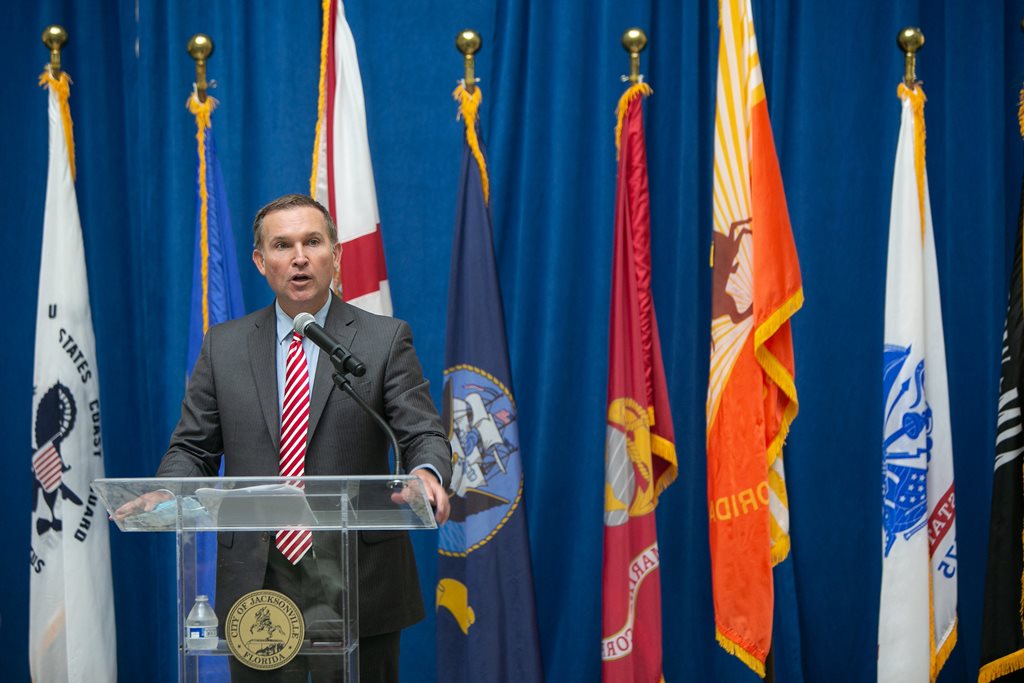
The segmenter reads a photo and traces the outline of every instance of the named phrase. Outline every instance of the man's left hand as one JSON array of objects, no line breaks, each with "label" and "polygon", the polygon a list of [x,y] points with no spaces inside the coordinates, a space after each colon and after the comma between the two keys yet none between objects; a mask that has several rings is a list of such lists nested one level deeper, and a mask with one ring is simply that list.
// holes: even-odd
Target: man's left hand
[{"label": "man's left hand", "polygon": [[423,483],[425,488],[428,500],[434,509],[435,519],[439,525],[443,525],[448,519],[450,512],[450,504],[448,495],[435,475],[429,469],[421,468],[413,472]]}]

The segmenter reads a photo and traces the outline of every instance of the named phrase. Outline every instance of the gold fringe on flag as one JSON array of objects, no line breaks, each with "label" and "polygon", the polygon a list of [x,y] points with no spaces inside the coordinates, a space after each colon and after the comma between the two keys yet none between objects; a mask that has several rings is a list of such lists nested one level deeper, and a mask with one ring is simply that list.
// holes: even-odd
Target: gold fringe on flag
[{"label": "gold fringe on flag", "polygon": [[[1022,87],[1019,97],[1018,120],[1020,134],[1024,139],[1024,87]],[[1021,601],[1020,610],[1022,631],[1024,631],[1024,573],[1022,573],[1021,584],[1022,582]],[[1024,241],[1022,241],[1022,256],[1024,256]]]},{"label": "gold fringe on flag", "polygon": [[480,147],[477,129],[478,112],[482,99],[481,89],[478,85],[474,87],[472,94],[467,91],[461,82],[453,92],[453,97],[459,104],[459,112],[457,118],[461,118],[464,122],[467,142],[480,170],[483,196],[485,205],[489,205],[489,180],[484,157]]},{"label": "gold fringe on flag", "polygon": [[628,106],[633,99],[638,96],[642,96],[646,97],[652,94],[653,90],[647,83],[639,82],[631,86],[624,92],[619,101],[616,109],[617,123],[615,132],[616,148],[617,153],[616,157],[618,160],[618,151],[620,147],[620,141],[623,122]]},{"label": "gold fringe on flag", "polygon": [[[779,429],[766,451],[769,487],[788,509],[788,498],[784,481],[772,468],[777,458],[782,457],[782,449],[791,426],[799,411],[799,406],[794,378],[785,367],[768,349],[765,345],[785,322],[789,320],[802,306],[804,301],[802,287],[785,302],[763,323],[754,330],[754,351],[757,362],[768,376],[788,398],[789,402],[784,411]],[[789,554],[791,544],[788,534],[772,516],[770,525],[771,543],[771,562],[773,566],[784,560]]]},{"label": "gold fringe on flag", "polygon": [[736,657],[745,664],[763,679],[766,674],[764,663],[754,657],[746,650],[731,639],[725,636],[720,630],[716,629],[716,639],[720,646],[728,653]]},{"label": "gold fringe on flag", "polygon": [[195,117],[197,129],[196,137],[198,144],[198,185],[200,200],[200,244],[203,335],[209,330],[208,273],[209,269],[208,217],[209,203],[207,177],[206,130],[211,126],[212,111],[217,106],[217,100],[208,96],[204,102],[200,101],[194,92],[188,99],[186,105],[188,109]]},{"label": "gold fringe on flag", "polygon": [[[936,652],[932,660],[931,673],[931,679],[932,683],[936,681],[940,672],[944,666],[957,642],[958,636],[958,617],[954,622],[952,630],[940,649]],[[932,631],[934,635],[933,627]]]},{"label": "gold fringe on flag", "polygon": [[68,103],[71,80],[65,71],[61,71],[58,79],[53,78],[48,67],[39,77],[39,87],[48,87],[57,94],[68,156],[69,165],[73,182],[76,178],[75,149],[74,145],[73,126]]},{"label": "gold fringe on flag", "polygon": [[316,198],[316,191],[320,145],[323,133],[324,121],[324,112],[326,101],[326,83],[327,59],[330,25],[330,9],[332,0],[323,0],[322,5],[323,18],[320,57],[317,116],[312,162],[312,168],[310,180],[310,197]]},{"label": "gold fringe on flag", "polygon": [[913,90],[907,88],[905,84],[901,83],[898,87],[898,98],[903,99],[909,99],[912,107],[914,126],[914,149],[915,171],[918,193],[918,199],[922,241],[924,237],[925,226],[924,203],[924,186],[926,135],[923,107],[927,99],[919,83],[916,83]]},{"label": "gold fringe on flag", "polygon": [[978,683],[988,683],[1002,677],[1024,669],[1024,650],[1019,650],[1015,652],[988,663],[980,668],[978,678]]}]

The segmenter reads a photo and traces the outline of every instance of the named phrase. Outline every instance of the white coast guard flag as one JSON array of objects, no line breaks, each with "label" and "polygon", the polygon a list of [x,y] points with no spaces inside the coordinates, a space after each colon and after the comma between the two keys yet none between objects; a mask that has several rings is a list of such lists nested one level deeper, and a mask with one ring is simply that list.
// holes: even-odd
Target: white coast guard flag
[{"label": "white coast guard flag", "polygon": [[939,287],[927,177],[924,161],[924,95],[919,86],[912,91],[901,85],[902,115],[894,173],[887,268],[883,373],[884,420],[883,443],[883,562],[879,618],[878,681],[906,683],[934,680],[956,642],[957,563],[953,461],[948,392]]},{"label": "white coast guard flag", "polygon": [[321,62],[321,75],[313,170],[311,178],[311,195],[329,210],[335,220],[342,245],[340,288],[344,300],[374,313],[392,315],[392,307],[383,249],[378,208],[367,133],[363,91],[354,40],[344,15],[344,6],[341,0],[325,0]]},{"label": "white coast guard flag", "polygon": [[35,683],[64,682],[107,682],[116,680],[116,643],[107,518],[103,508],[91,491],[90,482],[104,476],[98,377],[82,236],[73,178],[73,140],[67,103],[69,80],[63,72],[57,81],[45,73],[40,83],[49,87],[49,156],[36,329],[32,413],[32,503],[29,653],[31,676]]}]

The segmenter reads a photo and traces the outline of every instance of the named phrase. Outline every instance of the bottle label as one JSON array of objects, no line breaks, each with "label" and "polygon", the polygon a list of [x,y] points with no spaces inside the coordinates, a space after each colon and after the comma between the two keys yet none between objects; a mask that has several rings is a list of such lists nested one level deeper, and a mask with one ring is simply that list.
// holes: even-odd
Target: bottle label
[{"label": "bottle label", "polygon": [[217,626],[190,626],[188,629],[188,639],[217,639]]}]

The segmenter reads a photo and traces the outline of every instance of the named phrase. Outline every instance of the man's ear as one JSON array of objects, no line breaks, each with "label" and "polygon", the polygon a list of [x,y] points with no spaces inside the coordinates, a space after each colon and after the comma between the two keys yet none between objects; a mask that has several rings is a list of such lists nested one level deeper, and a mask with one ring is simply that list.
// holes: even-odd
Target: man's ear
[{"label": "man's ear", "polygon": [[342,245],[340,242],[336,242],[332,248],[334,261],[335,265],[334,271],[336,275],[340,277],[340,259],[342,252]]},{"label": "man's ear", "polygon": [[254,249],[252,255],[252,259],[254,263],[259,271],[261,275],[266,276],[265,267],[265,263],[264,256],[260,249]]}]

